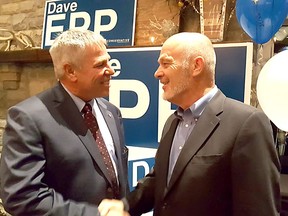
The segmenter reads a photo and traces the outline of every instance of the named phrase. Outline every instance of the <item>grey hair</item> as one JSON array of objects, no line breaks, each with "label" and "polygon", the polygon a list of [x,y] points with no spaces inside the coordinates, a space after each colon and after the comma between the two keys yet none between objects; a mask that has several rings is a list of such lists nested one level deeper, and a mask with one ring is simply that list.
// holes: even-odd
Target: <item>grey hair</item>
[{"label": "grey hair", "polygon": [[106,48],[107,43],[105,39],[99,34],[97,34],[89,30],[70,29],[63,32],[57,36],[49,50],[54,66],[55,74],[58,79],[62,77],[64,73],[63,66],[66,63],[76,65],[80,62],[79,58],[83,57],[85,48],[90,46],[92,47],[96,46],[95,48],[103,49]]}]

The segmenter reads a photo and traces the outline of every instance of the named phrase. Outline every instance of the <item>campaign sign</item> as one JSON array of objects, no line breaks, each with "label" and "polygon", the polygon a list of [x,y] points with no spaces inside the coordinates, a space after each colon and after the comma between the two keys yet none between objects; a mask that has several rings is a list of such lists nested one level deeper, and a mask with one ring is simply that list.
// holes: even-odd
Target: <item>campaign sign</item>
[{"label": "campaign sign", "polygon": [[[148,47],[146,48],[122,48],[108,49],[111,58],[110,62],[115,71],[115,74],[111,81],[109,100],[111,102],[120,108],[124,120],[124,124],[126,140],[127,145],[132,146],[151,148],[157,148],[162,129],[167,117],[177,108],[170,103],[162,99],[162,87],[159,81],[154,78],[154,72],[158,69],[158,64],[157,60],[160,52],[161,47]],[[240,43],[238,44],[220,44],[214,45],[217,57],[216,76],[216,84],[224,93],[227,96],[249,104],[250,98],[250,92],[252,68],[252,55],[253,47],[252,43]]]},{"label": "campaign sign", "polygon": [[136,185],[137,185],[137,181],[142,178],[153,168],[155,160],[154,157],[155,157],[156,149],[150,148],[135,147],[129,146],[129,152],[128,171],[129,188],[130,188],[131,192]]},{"label": "campaign sign", "polygon": [[134,44],[135,17],[136,17],[136,6],[137,0],[82,0],[50,0],[46,2],[45,7],[43,28],[42,41],[41,47],[44,49],[48,49],[52,44],[57,35],[62,32],[69,29],[87,29],[99,33],[107,40],[108,46],[130,46]]},{"label": "campaign sign", "polygon": [[[128,176],[130,189],[136,186],[138,180],[144,177],[154,165],[154,159],[164,124],[170,114],[174,112],[177,107],[169,102],[162,100],[162,86],[158,80],[154,78],[154,73],[158,67],[158,59],[161,47],[153,47],[137,48],[109,48],[108,51],[111,57],[110,62],[115,71],[115,73],[111,81],[110,93],[108,99],[120,109],[122,114],[125,133],[125,137],[129,150]],[[250,103],[250,96],[252,69],[252,65],[253,43],[238,43],[236,44],[214,44],[217,57],[216,72],[216,84],[223,92],[227,96],[248,104]]]}]

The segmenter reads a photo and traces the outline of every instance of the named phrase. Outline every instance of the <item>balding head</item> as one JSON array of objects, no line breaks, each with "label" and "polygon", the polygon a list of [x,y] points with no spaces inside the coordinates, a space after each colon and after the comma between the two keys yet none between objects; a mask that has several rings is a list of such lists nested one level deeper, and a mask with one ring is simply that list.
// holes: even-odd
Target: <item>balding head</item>
[{"label": "balding head", "polygon": [[193,32],[183,32],[174,35],[167,39],[163,45],[163,47],[167,46],[171,46],[176,47],[174,48],[178,50],[178,52],[182,53],[183,57],[187,59],[186,64],[191,57],[200,56],[205,60],[205,69],[209,72],[214,76],[215,72],[216,60],[216,56],[214,48],[212,43],[208,37],[202,34]]}]

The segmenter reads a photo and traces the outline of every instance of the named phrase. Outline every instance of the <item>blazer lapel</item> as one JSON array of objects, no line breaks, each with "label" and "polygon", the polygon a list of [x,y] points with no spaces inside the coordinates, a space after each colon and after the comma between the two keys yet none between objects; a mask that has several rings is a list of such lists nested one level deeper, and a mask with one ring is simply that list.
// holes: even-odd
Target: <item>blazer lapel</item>
[{"label": "blazer lapel", "polygon": [[122,153],[121,152],[121,148],[119,144],[120,143],[120,139],[118,135],[118,130],[117,130],[115,121],[114,116],[107,108],[107,107],[101,100],[97,99],[96,100],[99,106],[99,108],[105,120],[111,135],[113,140],[115,151],[115,153],[117,157],[117,161],[116,165],[118,170],[118,174],[119,184],[123,183],[122,173],[124,173],[122,165],[121,158]]},{"label": "blazer lapel", "polygon": [[159,192],[164,191],[164,196],[166,192],[166,191],[169,162],[170,151],[173,139],[179,120],[175,115],[170,115],[172,116],[168,119],[164,129],[162,138],[160,142],[160,145],[157,152],[156,156],[157,160],[155,165],[157,170],[156,176],[157,175],[161,177],[159,179],[162,181],[156,186],[160,188],[159,189],[155,190]]},{"label": "blazer lapel", "polygon": [[174,168],[168,187],[167,191],[169,191],[173,185],[177,180],[180,176],[186,166],[203,145],[205,145],[206,141],[215,130],[220,120],[218,116],[223,110],[223,105],[225,97],[221,91],[218,91],[214,97],[207,105],[205,109],[187,140],[179,156]]},{"label": "blazer lapel", "polygon": [[60,83],[55,89],[55,100],[56,104],[55,105],[61,116],[64,120],[69,128],[77,135],[89,153],[95,162],[109,181],[111,183],[107,170],[101,155],[98,149],[94,138],[92,134],[85,124],[82,116],[74,102],[68,93],[67,93]]}]

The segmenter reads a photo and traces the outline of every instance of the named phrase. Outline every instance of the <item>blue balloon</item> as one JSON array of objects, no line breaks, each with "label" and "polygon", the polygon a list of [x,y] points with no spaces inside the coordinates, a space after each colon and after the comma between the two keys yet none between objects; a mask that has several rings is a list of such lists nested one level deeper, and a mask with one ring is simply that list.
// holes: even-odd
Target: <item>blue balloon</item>
[{"label": "blue balloon", "polygon": [[236,0],[236,16],[239,23],[243,29],[256,43],[261,44],[268,42],[275,34],[280,28],[285,20],[287,16],[288,8],[288,0]]}]

